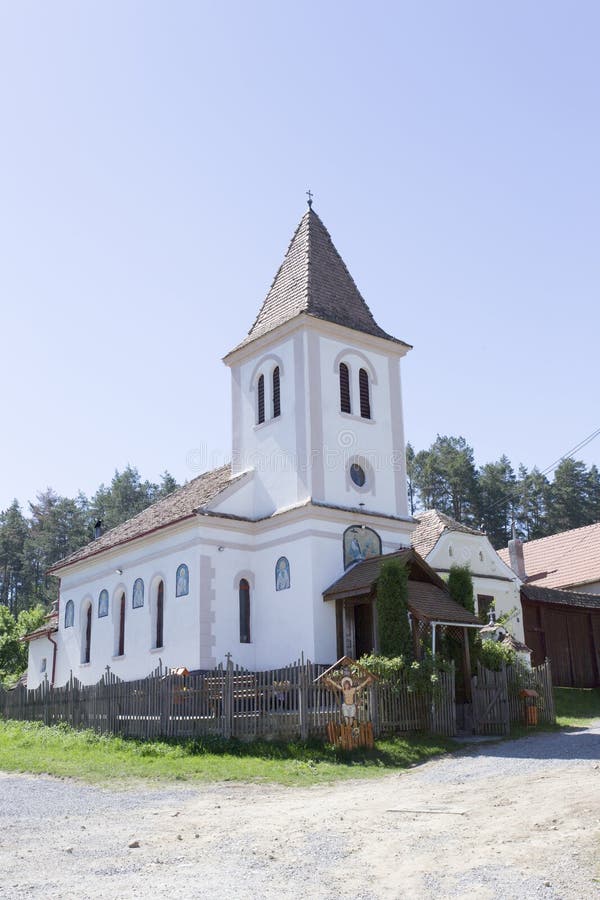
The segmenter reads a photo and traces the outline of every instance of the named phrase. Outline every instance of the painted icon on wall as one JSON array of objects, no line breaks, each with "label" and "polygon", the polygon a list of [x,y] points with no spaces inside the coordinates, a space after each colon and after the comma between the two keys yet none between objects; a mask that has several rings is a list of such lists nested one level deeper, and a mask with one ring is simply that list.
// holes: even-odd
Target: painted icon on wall
[{"label": "painted icon on wall", "polygon": [[66,628],[73,627],[74,621],[74,605],[73,600],[69,600],[66,605],[65,610],[65,614],[64,627]]},{"label": "painted icon on wall", "polygon": [[184,596],[189,593],[189,571],[187,565],[182,564],[177,568],[176,579],[176,597]]},{"label": "painted icon on wall", "polygon": [[138,578],[134,583],[133,589],[132,604],[132,608],[139,608],[144,606],[144,583],[142,579]]},{"label": "painted icon on wall", "polygon": [[278,559],[276,566],[276,590],[279,591],[289,589],[291,584],[290,575],[290,565],[288,560],[285,556]]},{"label": "painted icon on wall", "polygon": [[381,539],[377,533],[371,528],[358,526],[352,526],[345,530],[343,541],[344,553],[344,568],[370,557],[381,555]]},{"label": "painted icon on wall", "polygon": [[109,607],[109,598],[108,591],[104,588],[100,593],[98,603],[98,617],[105,617],[108,615]]}]

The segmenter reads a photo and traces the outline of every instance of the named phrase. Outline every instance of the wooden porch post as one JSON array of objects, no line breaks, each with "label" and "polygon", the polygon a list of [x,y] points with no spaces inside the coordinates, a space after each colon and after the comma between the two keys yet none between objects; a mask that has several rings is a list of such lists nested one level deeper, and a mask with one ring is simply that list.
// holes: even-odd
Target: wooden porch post
[{"label": "wooden porch post", "polygon": [[467,702],[472,701],[471,680],[471,672],[470,651],[468,635],[468,628],[464,627],[463,630],[463,675],[464,679],[465,695]]}]

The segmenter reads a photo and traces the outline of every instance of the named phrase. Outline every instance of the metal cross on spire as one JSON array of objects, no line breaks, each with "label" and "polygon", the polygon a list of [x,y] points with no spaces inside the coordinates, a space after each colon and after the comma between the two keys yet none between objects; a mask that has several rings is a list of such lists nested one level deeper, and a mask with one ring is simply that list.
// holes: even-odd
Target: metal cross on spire
[{"label": "metal cross on spire", "polygon": [[313,196],[313,194],[310,189],[305,192],[308,198],[307,202],[309,209],[312,208]]}]

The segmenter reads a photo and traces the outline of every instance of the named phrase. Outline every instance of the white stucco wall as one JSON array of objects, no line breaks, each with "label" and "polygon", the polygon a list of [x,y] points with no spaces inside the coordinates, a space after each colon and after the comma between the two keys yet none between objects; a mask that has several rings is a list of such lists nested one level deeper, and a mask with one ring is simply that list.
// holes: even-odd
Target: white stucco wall
[{"label": "white stucco wall", "polygon": [[507,629],[520,641],[524,641],[524,636],[520,598],[520,583],[510,568],[504,564],[485,535],[474,535],[450,531],[443,534],[425,560],[441,575],[445,577],[453,564],[464,565],[468,564],[471,571],[475,596],[479,594],[494,597],[496,616],[516,610],[507,625]]},{"label": "white stucco wall", "polygon": [[[407,348],[312,319],[278,338],[277,331],[230,361],[232,380],[234,472],[254,469],[254,479],[238,496],[219,501],[215,508],[229,512],[243,510],[255,518],[312,499],[352,508],[364,503],[365,509],[408,518],[400,361]],[[352,414],[340,412],[339,364],[343,362],[349,367]],[[359,371],[362,367],[369,375],[371,419],[360,417]],[[276,365],[280,369],[281,416],[272,418],[272,372]],[[265,423],[257,424],[257,380],[262,373],[265,378]],[[359,489],[348,476],[352,461],[361,464],[367,475],[366,485]]]},{"label": "white stucco wall", "polygon": [[[41,637],[29,642],[28,653],[27,687],[31,689],[37,687],[46,677],[51,681],[54,650],[54,646],[47,637]],[[42,660],[46,659],[45,671],[42,671]],[[57,641],[57,634],[51,636]]]},{"label": "white stucco wall", "polygon": [[[316,662],[334,662],[336,653],[335,608],[322,600],[322,592],[343,573],[343,533],[350,524],[365,524],[379,532],[385,552],[409,543],[409,527],[405,523],[313,508],[311,513],[299,510],[266,523],[248,523],[201,518],[98,557],[76,567],[61,579],[56,684],[65,684],[71,673],[84,683],[96,683],[108,665],[117,676],[129,680],[146,676],[162,662],[164,667],[212,668],[230,652],[235,663],[254,669],[284,666],[302,654]],[[246,577],[251,587],[251,643],[240,643],[239,612],[239,580]],[[154,650],[153,606],[159,579],[164,581],[164,646]],[[39,683],[39,659],[47,653],[49,679],[51,675],[51,644],[43,638],[30,644],[30,688]],[[275,567],[280,556],[288,557],[292,583],[288,590],[275,590]],[[117,656],[119,601],[123,591],[126,597],[125,655]],[[189,567],[190,589],[188,596],[175,597],[175,574],[181,562]],[[81,662],[88,602],[92,604],[91,662]],[[132,592],[135,579],[143,578],[145,588],[144,607],[132,609]],[[109,592],[109,616],[98,619],[98,597],[103,588]],[[74,625],[65,629],[65,611],[68,600],[74,603]]]},{"label": "white stucco wall", "polygon": [[494,598],[494,608],[497,616],[516,610],[507,624],[507,629],[520,641],[524,641],[523,620],[519,588],[520,584],[512,569],[503,563],[485,535],[467,534],[457,531],[448,531],[443,534],[427,557],[427,562],[442,576],[446,575],[452,565],[469,565],[473,582],[473,588],[476,599],[478,594]]}]

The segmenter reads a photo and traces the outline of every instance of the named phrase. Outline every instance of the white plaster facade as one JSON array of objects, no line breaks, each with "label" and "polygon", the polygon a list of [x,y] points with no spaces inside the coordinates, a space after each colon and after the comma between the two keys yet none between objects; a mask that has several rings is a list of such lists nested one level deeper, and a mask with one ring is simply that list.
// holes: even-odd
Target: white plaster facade
[{"label": "white plaster facade", "polygon": [[[146,676],[158,666],[211,669],[230,652],[235,662],[253,669],[283,666],[303,654],[315,662],[330,663],[336,659],[336,627],[334,606],[323,601],[322,592],[344,572],[343,533],[350,525],[367,525],[380,535],[383,553],[408,545],[415,524],[407,509],[400,361],[409,348],[404,344],[301,313],[227,355],[232,378],[232,475],[244,474],[195,516],[60,568],[59,622],[54,683],[65,684],[71,673],[84,683],[95,683],[108,667],[126,681]],[[46,656],[48,678],[53,670],[53,648],[47,636],[29,642],[28,687],[35,688],[45,676],[39,660]],[[243,577],[250,583],[250,643],[240,642],[239,583]],[[353,414],[340,411],[339,363],[348,365]],[[358,373],[362,367],[369,375],[370,419],[360,416]],[[157,587],[164,584],[164,646],[155,647]],[[275,566],[282,555],[290,561],[290,589],[276,591]],[[189,568],[189,594],[177,598],[174,578],[181,563]],[[257,424],[257,384],[262,373],[265,386],[265,422]],[[277,365],[280,378],[280,415],[273,417],[272,374]],[[144,606],[132,608],[133,583],[140,577],[145,584]],[[119,654],[119,611],[122,594],[125,598],[124,654]],[[359,463],[366,474],[365,485],[357,486],[348,475],[351,463]],[[92,607],[89,663],[84,661],[88,604]],[[109,593],[109,614],[104,618],[97,616],[100,591]],[[74,607],[74,625],[65,628],[65,610],[72,599]]]},{"label": "white plaster facade", "polygon": [[447,575],[452,565],[469,565],[473,581],[474,592],[476,599],[476,611],[479,615],[477,597],[492,597],[494,601],[494,610],[497,617],[506,613],[512,614],[506,628],[518,640],[524,643],[524,636],[520,595],[520,581],[512,570],[501,560],[485,534],[477,534],[448,530],[441,535],[433,548],[426,557],[426,561],[443,577]]}]

